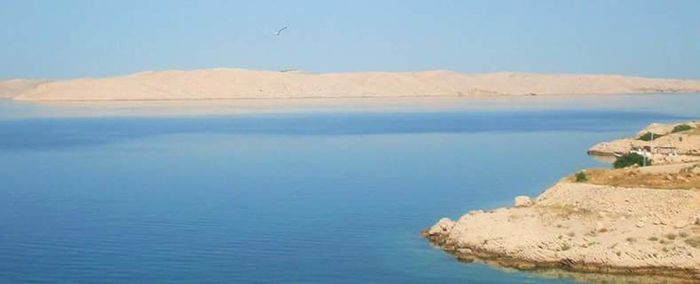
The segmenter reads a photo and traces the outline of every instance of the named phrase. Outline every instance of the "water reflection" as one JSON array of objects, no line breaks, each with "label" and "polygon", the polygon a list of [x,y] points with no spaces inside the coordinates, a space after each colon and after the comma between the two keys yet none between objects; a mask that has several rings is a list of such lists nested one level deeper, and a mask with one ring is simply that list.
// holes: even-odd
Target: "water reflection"
[{"label": "water reflection", "polygon": [[205,134],[259,134],[282,135],[338,135],[408,133],[456,133],[564,131],[618,131],[632,127],[639,128],[652,121],[659,122],[689,119],[688,117],[649,112],[570,110],[550,110],[548,111],[507,111],[453,112],[425,113],[359,113],[325,114],[251,115],[246,116],[185,118],[179,117],[151,117],[147,118],[131,117],[109,118],[61,118],[0,120],[0,150],[19,149],[64,148],[91,145],[97,145],[162,135],[190,133]]}]

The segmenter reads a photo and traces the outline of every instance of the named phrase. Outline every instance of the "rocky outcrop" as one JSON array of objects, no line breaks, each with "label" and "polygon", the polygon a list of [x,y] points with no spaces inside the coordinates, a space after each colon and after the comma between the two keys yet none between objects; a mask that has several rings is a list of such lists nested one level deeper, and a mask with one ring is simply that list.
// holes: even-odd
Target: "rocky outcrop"
[{"label": "rocky outcrop", "polygon": [[571,182],[563,180],[542,194],[528,206],[471,212],[454,221],[444,218],[423,233],[432,243],[453,254],[459,259],[465,261],[479,260],[503,266],[524,269],[558,268],[573,271],[615,273],[637,273],[670,276],[700,281],[700,226],[697,222],[697,215],[700,210],[700,194],[693,190],[661,190],[641,188],[624,188]]},{"label": "rocky outcrop", "polygon": [[532,205],[533,203],[529,196],[517,196],[514,200],[514,206],[519,208],[528,207]]},{"label": "rocky outcrop", "polygon": [[[696,162],[684,162],[685,157],[698,158],[694,153],[700,153],[700,125],[696,121],[676,124],[652,124],[638,134],[652,132],[662,136],[652,142],[656,145],[673,144],[675,152],[670,160],[661,160],[663,153],[655,152],[652,156],[655,166],[618,169],[589,169],[578,172],[585,178],[574,176],[566,177],[534,199],[524,196],[515,197],[513,207],[484,211],[473,211],[454,221],[444,218],[422,234],[433,243],[463,261],[479,261],[521,269],[559,269],[576,272],[595,272],[632,275],[651,275],[688,282],[700,282],[700,178],[700,165]],[[597,144],[588,152],[608,154],[626,153],[635,148],[651,144],[633,137]],[[645,277],[646,284],[662,278]],[[676,282],[664,278],[663,283]],[[679,129],[682,124],[690,126]]]},{"label": "rocky outcrop", "polygon": [[[698,127],[700,123],[696,121],[682,123],[666,124],[653,123],[641,131],[635,136],[596,144],[588,150],[588,155],[606,156],[610,156],[628,153],[633,150],[647,147],[651,149],[651,159],[657,164],[670,164],[700,161],[700,131]],[[645,141],[638,138],[646,133],[654,133],[655,140],[651,141]],[[673,133],[673,128],[680,125],[688,125],[692,129]]]}]

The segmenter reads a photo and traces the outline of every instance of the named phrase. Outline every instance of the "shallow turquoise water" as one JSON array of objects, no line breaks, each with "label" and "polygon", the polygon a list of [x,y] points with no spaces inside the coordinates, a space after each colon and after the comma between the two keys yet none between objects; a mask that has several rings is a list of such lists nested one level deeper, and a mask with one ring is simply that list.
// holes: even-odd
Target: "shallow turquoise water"
[{"label": "shallow turquoise water", "polygon": [[[640,107],[618,108],[565,108],[398,113],[318,113],[205,117],[37,118],[8,115],[0,123],[0,282],[145,283],[230,283],[241,282],[364,283],[371,282],[416,283],[454,282],[471,283],[571,282],[567,279],[547,279],[534,274],[500,270],[486,265],[459,263],[421,238],[418,233],[441,217],[456,218],[470,210],[509,205],[516,194],[536,195],[564,175],[583,167],[606,166],[586,156],[584,151],[594,143],[634,133],[649,122],[682,120],[700,114],[698,99],[691,97],[658,102],[660,111]],[[23,108],[6,104],[5,108],[20,113]]]}]

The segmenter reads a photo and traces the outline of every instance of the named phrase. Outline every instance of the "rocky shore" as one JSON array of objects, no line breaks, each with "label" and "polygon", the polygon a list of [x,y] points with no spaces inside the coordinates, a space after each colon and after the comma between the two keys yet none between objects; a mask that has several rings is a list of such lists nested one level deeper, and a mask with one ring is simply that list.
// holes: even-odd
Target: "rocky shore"
[{"label": "rocky shore", "polygon": [[[634,136],[607,142],[601,142],[591,147],[588,151],[589,155],[610,156],[623,154],[638,149],[643,149],[647,146],[652,159],[659,164],[670,164],[696,161],[700,161],[700,122],[694,121],[689,122],[670,124],[661,124],[655,123],[648,126]],[[691,128],[682,132],[678,130],[685,126]],[[644,135],[648,135],[647,139],[642,139]]]},{"label": "rocky shore", "polygon": [[700,164],[694,163],[611,170],[592,170],[588,172],[589,178],[578,178],[574,175],[564,178],[534,199],[524,196],[516,197],[513,207],[484,211],[472,211],[455,221],[444,218],[423,232],[423,236],[439,247],[463,261],[480,261],[501,266],[526,270],[559,269],[569,271],[614,274],[668,276],[683,282],[700,282],[700,190],[697,186],[700,182]]}]

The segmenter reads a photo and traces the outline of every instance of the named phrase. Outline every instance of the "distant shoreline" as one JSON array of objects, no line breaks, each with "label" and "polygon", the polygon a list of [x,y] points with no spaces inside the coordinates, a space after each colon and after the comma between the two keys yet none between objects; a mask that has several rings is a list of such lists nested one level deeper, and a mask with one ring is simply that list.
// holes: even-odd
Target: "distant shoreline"
[{"label": "distant shoreline", "polygon": [[564,98],[569,97],[579,97],[614,96],[635,95],[635,96],[664,94],[671,95],[700,95],[700,92],[663,92],[661,93],[619,93],[603,94],[597,93],[561,94],[531,95],[502,95],[504,94],[490,95],[454,96],[407,95],[403,96],[354,96],[332,97],[299,96],[287,97],[235,97],[231,98],[227,97],[179,98],[159,98],[151,99],[147,98],[129,99],[50,99],[28,100],[20,98],[4,98],[10,100],[41,103],[60,103],[83,102],[87,103],[114,102],[187,102],[210,101],[214,102],[219,101],[266,101],[270,102],[277,101],[292,101],[296,100],[303,101],[310,101],[314,100],[330,102],[334,101],[343,100],[393,101],[398,102],[402,100],[418,99],[441,100],[447,99],[466,100],[482,100],[502,98],[554,97]]},{"label": "distant shoreline", "polygon": [[700,93],[700,80],[686,80],[660,79],[611,75],[510,73],[464,74],[450,71],[398,72],[315,73],[262,71],[236,69],[203,69],[205,70],[145,72],[124,76],[51,81],[21,80],[0,81],[0,97],[23,101],[44,102],[147,101],[200,101],[239,100],[340,99],[458,98],[526,97],[547,96],[596,95],[655,93]]},{"label": "distant shoreline", "polygon": [[[201,99],[193,100],[132,100],[110,101],[106,100],[96,101],[25,101],[8,98],[0,98],[0,110],[24,116],[63,117],[144,116],[150,117],[159,116],[186,116],[272,114],[341,113],[435,112],[489,111],[496,110],[504,111],[562,109],[599,110],[614,110],[618,108],[637,108],[641,111],[647,110],[658,102],[666,101],[671,96],[687,102],[691,105],[700,102],[700,97],[695,94],[625,94],[603,95],[526,96],[439,97],[361,98],[260,98],[250,99],[240,98],[216,100]],[[683,119],[692,117],[678,117]]]}]

